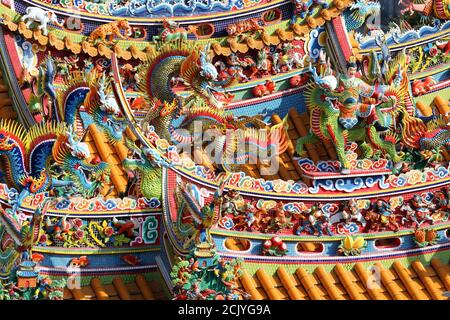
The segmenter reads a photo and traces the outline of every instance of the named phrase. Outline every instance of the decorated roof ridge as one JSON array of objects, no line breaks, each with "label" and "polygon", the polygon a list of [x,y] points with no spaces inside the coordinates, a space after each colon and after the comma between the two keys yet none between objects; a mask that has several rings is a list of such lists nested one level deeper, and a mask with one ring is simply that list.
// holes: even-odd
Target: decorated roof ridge
[{"label": "decorated roof ridge", "polygon": [[229,56],[233,52],[238,52],[245,53],[250,49],[254,49],[259,50],[267,46],[276,45],[283,41],[291,41],[298,37],[304,36],[314,29],[323,25],[327,22],[339,16],[354,0],[333,0],[333,6],[327,9],[322,9],[318,15],[314,17],[309,17],[306,24],[292,24],[286,29],[278,28],[270,35],[264,32],[259,36],[247,37],[244,42],[238,42],[236,37],[229,37],[222,41],[222,43],[216,42],[211,45],[211,47],[216,54],[219,55]]},{"label": "decorated roof ridge", "polygon": [[[310,125],[307,113],[299,114],[295,108],[291,108],[288,113],[288,135],[290,140],[288,149],[278,157],[279,165],[279,170],[277,175],[267,177],[274,180],[278,179],[299,181],[303,179],[304,182],[308,182],[306,178],[303,178],[302,173],[297,161],[294,159],[295,147],[295,143],[297,139],[308,134]],[[315,162],[322,160],[337,160],[336,152],[331,144],[319,142],[313,145],[306,145],[309,158]],[[246,173],[255,178],[265,177],[261,175],[261,171],[265,168],[260,164],[255,165],[246,165]],[[281,122],[281,118],[275,114],[272,117],[272,121],[276,124]]]},{"label": "decorated roof ridge", "polygon": [[[288,149],[278,157],[279,165],[279,170],[277,174],[269,176],[263,176],[261,173],[264,168],[262,164],[247,164],[244,171],[247,175],[257,179],[275,180],[280,179],[287,181],[291,180],[296,181],[303,180],[303,182],[308,183],[308,178],[304,177],[297,161],[294,156],[294,147],[297,139],[308,134],[310,125],[308,113],[299,114],[295,108],[291,108],[288,113],[288,134],[290,141]],[[337,160],[336,152],[331,143],[318,142],[313,145],[306,145],[307,157],[315,163],[328,160]],[[433,100],[438,115],[443,116],[447,122],[450,118],[450,109],[442,97],[438,96]],[[418,103],[417,107],[421,112],[425,112],[424,116],[431,116],[433,113],[432,106],[428,106]],[[273,114],[272,119],[274,124],[280,123],[281,119],[277,114]],[[444,157],[450,161],[450,155],[445,150]]]},{"label": "decorated roof ridge", "polygon": [[64,299],[67,300],[153,300],[157,299],[158,300],[167,298],[156,281],[147,281],[143,275],[136,275],[132,281],[125,282],[119,277],[114,277],[111,284],[104,284],[101,279],[96,277],[92,278],[89,285],[83,286],[79,289],[65,289],[64,294]]},{"label": "decorated roof ridge", "polygon": [[[238,247],[241,240],[267,240],[275,236],[277,236],[284,241],[291,243],[295,243],[303,245],[310,243],[310,241],[317,241],[317,235],[304,234],[298,235],[293,233],[271,232],[264,232],[228,230],[216,225],[211,228],[211,234],[216,236],[232,238],[235,243],[227,243],[227,247],[229,246],[232,250],[239,251],[246,251],[235,246],[237,242]],[[387,230],[369,233],[359,233],[357,234],[367,240],[371,240],[388,239],[393,237],[414,236],[415,234],[416,228],[412,227],[407,227],[397,231]],[[325,234],[319,237],[322,243],[330,243],[345,239],[349,236],[346,234],[341,234],[327,235]],[[450,226],[450,222],[445,221],[431,226],[434,231],[442,231],[448,229]],[[429,250],[440,250],[445,247],[445,243],[441,243],[436,247]],[[409,248],[402,251],[398,251],[399,256],[400,255],[409,253],[408,250],[415,250],[415,248]],[[249,255],[253,255],[251,252]]]},{"label": "decorated roof ridge", "polygon": [[[405,46],[411,46],[415,44],[422,44],[427,42],[436,40],[442,37],[443,39],[447,35],[450,28],[450,22],[446,21],[445,23],[437,24],[432,27],[427,25],[421,26],[419,30],[414,29],[401,31],[395,28],[389,31],[386,35],[386,40],[388,47],[392,50],[401,50]],[[376,43],[374,35],[367,36],[365,37],[361,35],[358,39],[355,39],[355,45],[359,45],[361,54],[368,53],[373,50],[380,51],[380,49]]]},{"label": "decorated roof ridge", "polygon": [[[125,50],[121,44],[126,42],[119,40],[118,44],[115,45],[110,48],[104,44],[100,43],[94,46],[85,39],[78,42],[74,40],[74,34],[61,30],[53,30],[46,36],[39,30],[31,30],[27,29],[24,22],[14,23],[18,14],[2,5],[0,9],[9,13],[2,13],[2,24],[6,25],[9,30],[13,32],[17,31],[27,39],[32,39],[36,41],[41,45],[50,45],[58,50],[68,49],[74,54],[80,54],[82,51],[92,57],[99,56],[110,58],[113,52],[120,58],[128,61],[134,59],[144,61],[147,54],[151,52],[153,47],[149,41],[146,48],[142,49],[132,44]],[[225,44],[213,43],[211,47],[215,53],[227,56],[232,52],[246,52],[250,49],[260,49],[266,46],[274,45],[278,44],[282,41],[288,41],[293,40],[297,36],[302,36],[308,33],[312,29],[322,26],[326,22],[338,16],[348,7],[352,0],[333,0],[333,6],[327,9],[323,9],[316,17],[309,17],[306,25],[293,24],[286,30],[279,28],[271,35],[264,33],[259,40],[252,37],[248,37],[245,43],[238,43],[235,38],[227,38]],[[197,40],[188,40],[188,42],[200,42]],[[56,34],[63,34],[62,39]]]},{"label": "decorated roof ridge", "polygon": [[[69,214],[73,217],[84,217],[93,218],[101,216],[126,216],[140,214],[144,215],[149,213],[160,214],[161,210],[161,204],[159,200],[154,198],[153,199],[124,197],[125,198],[112,198],[108,199],[96,197],[97,198],[86,199],[78,196],[67,199],[63,198],[54,198],[47,212],[49,216],[63,216]],[[25,214],[30,214],[48,197],[48,193],[41,192],[37,194],[26,197],[22,204],[21,209]],[[10,188],[6,184],[0,183],[0,202],[3,204],[8,203],[10,197],[17,193],[16,189]],[[13,221],[11,216],[8,215],[10,221]]]},{"label": "decorated roof ridge", "polygon": [[263,268],[258,268],[252,277],[247,271],[240,279],[240,286],[251,295],[251,300],[431,300],[444,300],[449,299],[442,294],[450,290],[450,266],[437,258],[433,258],[430,265],[426,266],[419,260],[412,261],[406,268],[400,261],[395,261],[389,269],[378,262],[374,266],[380,276],[379,282],[361,262],[351,266],[345,266],[338,264],[326,267],[332,271],[326,271],[325,266],[319,266],[310,274],[300,265],[292,275],[283,266],[279,266],[273,275],[269,275]]},{"label": "decorated roof ridge", "polygon": [[[130,21],[136,23],[145,22],[147,25],[151,23],[159,23],[166,16],[157,17],[129,16],[96,14],[99,10],[99,7],[94,8],[95,5],[106,5],[104,3],[87,2],[91,5],[92,11],[82,11],[83,17],[92,17],[97,19],[99,18],[103,20],[119,20],[125,18]],[[209,22],[209,19],[215,19],[222,18],[229,15],[230,10],[225,11],[218,11],[207,14],[190,15],[182,16],[183,15],[170,17],[179,23],[200,22]],[[252,6],[242,8],[237,10],[232,10],[233,14],[238,14],[239,17],[250,14],[255,10],[263,10],[268,7],[270,9],[276,5],[279,6],[290,2],[289,1],[283,0],[271,0],[273,1],[268,1],[261,4],[257,3]],[[47,3],[44,1],[33,1],[28,0],[27,2],[46,8],[57,11],[58,14],[68,15],[73,13],[72,11],[71,4],[58,7],[51,3]]]}]

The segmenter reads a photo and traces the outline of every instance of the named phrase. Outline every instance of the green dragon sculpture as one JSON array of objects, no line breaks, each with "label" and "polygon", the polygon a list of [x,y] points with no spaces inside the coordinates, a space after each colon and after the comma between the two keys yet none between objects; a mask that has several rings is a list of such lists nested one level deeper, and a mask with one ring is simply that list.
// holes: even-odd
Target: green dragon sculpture
[{"label": "green dragon sculpture", "polygon": [[140,183],[138,183],[140,189],[139,192],[148,199],[154,198],[161,199],[162,191],[162,171],[158,162],[158,157],[156,153],[152,153],[152,150],[148,149],[141,150],[132,142],[126,138],[125,142],[129,150],[133,151],[133,153],[138,155],[140,159],[124,159],[122,163],[124,168],[128,170],[138,171]]},{"label": "green dragon sculpture", "polygon": [[[356,64],[349,63],[348,74],[340,77],[342,91],[336,90],[338,81],[331,73],[329,69],[323,77],[318,76],[315,68],[309,67],[315,82],[310,85],[305,94],[307,107],[310,113],[310,130],[309,134],[297,140],[296,151],[300,156],[305,153],[305,144],[312,144],[319,141],[330,142],[335,146],[338,159],[341,163],[341,173],[346,174],[350,172],[350,162],[347,157],[345,149],[348,141],[358,142],[363,158],[371,158],[376,150],[380,150],[383,154],[387,154],[394,163],[399,163],[403,160],[396,150],[396,144],[400,141],[406,146],[413,149],[432,150],[449,144],[450,131],[437,121],[427,124],[413,115],[413,110],[407,108],[408,87],[409,83],[405,68],[407,59],[405,53],[401,53],[394,59],[390,59],[389,52],[385,50],[383,65],[386,69],[380,84],[379,72],[380,64],[376,54],[372,53],[364,63],[362,79],[355,77]],[[363,102],[374,97],[381,102],[376,105]],[[376,85],[378,92],[374,92]]]},{"label": "green dragon sculpture", "polygon": [[310,113],[310,125],[311,131],[305,136],[298,139],[296,146],[296,151],[300,156],[305,153],[304,145],[316,143],[320,141],[330,142],[335,146],[337,155],[342,167],[342,173],[349,173],[351,164],[346,155],[345,148],[348,141],[352,141],[359,142],[359,145],[363,152],[363,158],[369,158],[374,154],[374,149],[378,149],[389,155],[391,159],[395,163],[402,160],[397,154],[395,147],[397,141],[397,137],[391,128],[395,121],[394,117],[395,115],[394,109],[397,99],[391,98],[384,102],[372,107],[370,114],[371,117],[362,118],[360,117],[357,123],[353,124],[346,130],[341,123],[341,110],[350,105],[355,104],[355,95],[357,98],[360,94],[351,90],[347,90],[341,93],[335,91],[337,80],[331,75],[321,78],[315,74],[315,69],[311,69],[314,75],[315,81],[306,91],[305,96],[308,109]]}]

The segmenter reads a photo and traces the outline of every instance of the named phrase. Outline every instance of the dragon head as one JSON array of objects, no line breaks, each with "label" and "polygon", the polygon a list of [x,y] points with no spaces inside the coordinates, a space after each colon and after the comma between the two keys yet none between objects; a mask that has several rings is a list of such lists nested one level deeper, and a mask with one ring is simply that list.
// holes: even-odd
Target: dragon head
[{"label": "dragon head", "polygon": [[112,92],[107,92],[107,85],[105,75],[103,75],[99,83],[98,93],[99,101],[100,102],[95,108],[91,109],[91,113],[93,117],[96,124],[101,127],[111,141],[114,142],[120,141],[122,139],[122,135],[125,128],[125,121],[121,118],[121,114],[120,109],[114,96]]},{"label": "dragon head", "polygon": [[381,7],[380,3],[376,1],[364,0],[357,0],[350,8],[351,11],[357,10],[359,15],[362,17],[367,17],[370,15],[379,15],[380,13]]}]

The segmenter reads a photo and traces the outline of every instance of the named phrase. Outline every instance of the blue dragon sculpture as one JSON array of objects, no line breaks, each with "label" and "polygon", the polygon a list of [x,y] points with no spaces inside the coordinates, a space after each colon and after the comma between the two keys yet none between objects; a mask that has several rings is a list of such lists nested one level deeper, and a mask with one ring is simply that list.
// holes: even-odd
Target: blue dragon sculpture
[{"label": "blue dragon sculpture", "polygon": [[83,106],[88,114],[92,117],[93,122],[103,130],[112,144],[122,140],[122,134],[125,128],[125,120],[120,115],[120,110],[110,88],[110,83],[104,74],[101,75],[93,70],[85,76],[77,75],[69,80],[62,89],[58,91],[58,112],[61,120],[74,127],[76,133],[80,136],[84,131],[83,124],[80,113],[80,107]]}]

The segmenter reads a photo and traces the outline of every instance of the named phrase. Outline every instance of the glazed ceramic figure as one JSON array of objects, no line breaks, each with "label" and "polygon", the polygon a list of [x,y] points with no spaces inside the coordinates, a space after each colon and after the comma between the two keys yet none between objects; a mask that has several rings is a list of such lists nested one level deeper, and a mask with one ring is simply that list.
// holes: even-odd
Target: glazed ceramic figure
[{"label": "glazed ceramic figure", "polygon": [[325,0],[292,0],[295,9],[294,10],[294,14],[291,19],[291,23],[296,23],[298,18],[299,17],[303,19],[313,14],[315,9],[320,6],[324,8],[328,8],[329,6],[328,2]]},{"label": "glazed ceramic figure", "polygon": [[391,208],[390,204],[383,200],[380,199],[375,202],[374,207],[377,211],[379,213],[384,216],[388,216],[392,214],[393,212]]},{"label": "glazed ceramic figure", "polygon": [[125,91],[126,90],[136,90],[137,88],[137,83],[135,78],[135,74],[136,70],[131,64],[127,63],[120,67],[120,73],[122,77],[122,83]]},{"label": "glazed ceramic figure", "polygon": [[256,209],[251,203],[248,203],[244,206],[246,207],[245,212],[245,218],[244,220],[246,224],[247,228],[251,230],[252,226],[257,222],[257,219],[255,215]]},{"label": "glazed ceramic figure", "polygon": [[228,64],[231,71],[238,76],[241,81],[245,82],[249,81],[249,79],[244,73],[243,67],[239,58],[236,53],[232,53],[228,56],[227,60],[227,64]]},{"label": "glazed ceramic figure", "polygon": [[291,43],[287,43],[283,44],[283,59],[284,65],[288,68],[286,69],[290,71],[294,68],[303,68],[304,66],[303,61],[303,57],[298,50],[300,47],[292,45]]},{"label": "glazed ceramic figure", "polygon": [[273,66],[273,70],[275,74],[280,72],[281,70],[281,64],[280,53],[276,52],[275,51],[272,55]]},{"label": "glazed ceramic figure", "polygon": [[319,206],[314,206],[314,208],[311,212],[309,216],[309,220],[311,224],[312,228],[313,233],[315,229],[316,232],[317,230],[318,236],[322,236],[324,231],[329,235],[333,235],[333,234],[330,229],[329,217],[323,212],[322,208],[322,204],[317,205]]},{"label": "glazed ceramic figure", "polygon": [[338,80],[339,82],[340,88],[343,92],[340,100],[341,104],[339,120],[340,124],[346,129],[351,129],[359,122],[358,118],[368,118],[374,114],[375,110],[375,106],[373,105],[365,104],[361,102],[361,97],[370,98],[374,98],[381,102],[387,102],[387,98],[384,97],[382,93],[376,91],[375,87],[369,85],[357,76],[357,67],[356,62],[353,60],[347,64],[347,70],[346,74],[340,76]]},{"label": "glazed ceramic figure", "polygon": [[43,35],[48,35],[48,31],[47,27],[48,23],[52,23],[62,28],[63,24],[58,21],[56,14],[52,11],[46,11],[40,8],[36,7],[28,7],[26,10],[26,15],[22,16],[21,21],[26,22],[26,27],[29,28],[31,23],[35,22],[39,24],[38,30],[42,30]]},{"label": "glazed ceramic figure", "polygon": [[359,222],[364,226],[366,225],[366,222],[362,214],[360,209],[358,207],[357,200],[355,199],[350,199],[344,205],[344,207],[342,213],[342,217],[344,220],[346,224],[348,224],[352,221],[355,220]]},{"label": "glazed ceramic figure", "polygon": [[289,228],[293,225],[290,220],[289,213],[284,210],[283,208],[283,204],[284,203],[280,202],[272,210],[275,215],[274,223],[276,231],[278,231],[285,228]]},{"label": "glazed ceramic figure", "polygon": [[411,206],[415,213],[416,220],[420,222],[421,221],[427,221],[431,223],[433,225],[434,221],[430,216],[430,210],[432,206],[427,204],[422,200],[421,196],[416,194],[413,197],[410,201]]},{"label": "glazed ceramic figure", "polygon": [[186,41],[187,40],[188,30],[187,30],[179,25],[179,24],[175,22],[170,20],[164,19],[163,22],[163,28],[159,35],[157,36],[153,36],[153,41],[155,42],[159,41],[166,42],[170,42],[178,40]]},{"label": "glazed ceramic figure", "polygon": [[223,209],[225,214],[232,214],[236,216],[240,214],[245,204],[245,203],[242,196],[241,196],[237,190],[231,189],[224,197],[224,202],[222,207]]},{"label": "glazed ceramic figure", "polygon": [[261,19],[253,18],[251,19],[239,21],[238,22],[227,25],[226,30],[229,36],[232,37],[236,37],[244,34],[244,33],[260,31],[263,32],[265,31],[264,27],[264,23]]},{"label": "glazed ceramic figure", "polygon": [[[247,82],[253,78],[258,73],[258,69],[257,64],[254,59],[250,56],[246,56],[241,58],[235,53],[231,53],[227,58],[226,62],[227,62],[229,72],[227,73],[237,76],[239,82]],[[247,76],[244,70],[248,70],[249,74]]]},{"label": "glazed ceramic figure", "polygon": [[[115,37],[122,39],[127,39],[132,34],[132,30],[127,20],[126,19],[122,19],[105,24],[101,25],[92,31],[89,36],[89,42],[96,44],[98,41],[105,42],[108,37],[108,43],[112,43]],[[124,31],[125,35],[120,34],[122,29]]]},{"label": "glazed ceramic figure", "polygon": [[262,74],[266,74],[270,72],[271,66],[270,60],[268,58],[267,49],[263,49],[259,51],[258,52],[257,63],[257,67],[261,75]]}]

